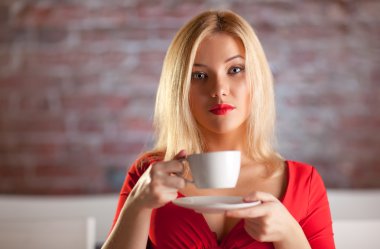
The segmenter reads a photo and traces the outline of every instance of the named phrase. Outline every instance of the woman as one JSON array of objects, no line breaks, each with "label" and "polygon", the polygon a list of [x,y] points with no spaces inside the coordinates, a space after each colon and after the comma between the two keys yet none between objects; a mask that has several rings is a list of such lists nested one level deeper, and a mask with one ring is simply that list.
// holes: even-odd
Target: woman
[{"label": "woman", "polygon": [[[275,111],[272,77],[262,47],[250,25],[235,13],[224,11],[207,11],[195,17],[178,32],[168,50],[164,63],[156,100],[155,121],[157,140],[153,152],[146,153],[131,166],[122,189],[112,231],[103,248],[236,248],[319,248],[327,249],[334,248],[331,217],[325,188],[321,178],[313,167],[298,162],[284,161],[273,148],[272,143],[274,131]],[[198,189],[180,176],[185,169],[180,160],[189,154],[222,150],[240,150],[242,155],[240,175],[236,187],[231,189]],[[201,196],[243,196],[245,203],[260,200],[261,204],[253,207],[220,213],[202,214],[175,205],[171,202],[178,197]]]}]

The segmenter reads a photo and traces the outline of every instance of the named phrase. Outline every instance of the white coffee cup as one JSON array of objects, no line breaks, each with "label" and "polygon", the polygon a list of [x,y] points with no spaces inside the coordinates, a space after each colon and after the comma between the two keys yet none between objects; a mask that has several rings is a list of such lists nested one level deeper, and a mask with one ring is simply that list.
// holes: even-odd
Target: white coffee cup
[{"label": "white coffee cup", "polygon": [[196,154],[189,155],[187,158],[192,176],[194,184],[199,188],[231,188],[235,187],[239,176],[240,170],[241,155],[240,151],[219,151],[215,152],[211,152]]}]

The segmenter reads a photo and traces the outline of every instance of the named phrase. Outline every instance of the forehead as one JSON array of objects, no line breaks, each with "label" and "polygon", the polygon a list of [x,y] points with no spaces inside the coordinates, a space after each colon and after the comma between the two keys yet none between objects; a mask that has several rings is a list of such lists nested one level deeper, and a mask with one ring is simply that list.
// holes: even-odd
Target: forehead
[{"label": "forehead", "polygon": [[224,32],[218,32],[209,35],[204,38],[201,42],[197,50],[196,55],[196,59],[195,57],[196,62],[200,60],[205,61],[220,59],[225,59],[236,55],[240,55],[245,58],[245,51],[244,46],[240,38]]}]

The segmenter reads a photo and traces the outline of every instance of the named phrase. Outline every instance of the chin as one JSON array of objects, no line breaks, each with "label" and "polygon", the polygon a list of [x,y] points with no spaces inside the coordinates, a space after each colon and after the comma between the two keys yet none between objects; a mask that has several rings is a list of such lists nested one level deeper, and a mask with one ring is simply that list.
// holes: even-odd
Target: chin
[{"label": "chin", "polygon": [[223,125],[225,126],[217,126],[209,127],[209,129],[208,130],[214,133],[219,134],[221,135],[235,132],[239,131],[242,127],[241,125],[227,126]]}]

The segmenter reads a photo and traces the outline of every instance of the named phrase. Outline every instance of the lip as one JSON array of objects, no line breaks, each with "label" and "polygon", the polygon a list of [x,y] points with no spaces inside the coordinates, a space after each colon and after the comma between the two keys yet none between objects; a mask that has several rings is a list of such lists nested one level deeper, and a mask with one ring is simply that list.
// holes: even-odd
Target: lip
[{"label": "lip", "polygon": [[215,105],[209,109],[209,113],[210,112],[216,115],[225,115],[231,111],[237,108],[229,104],[217,104]]}]

